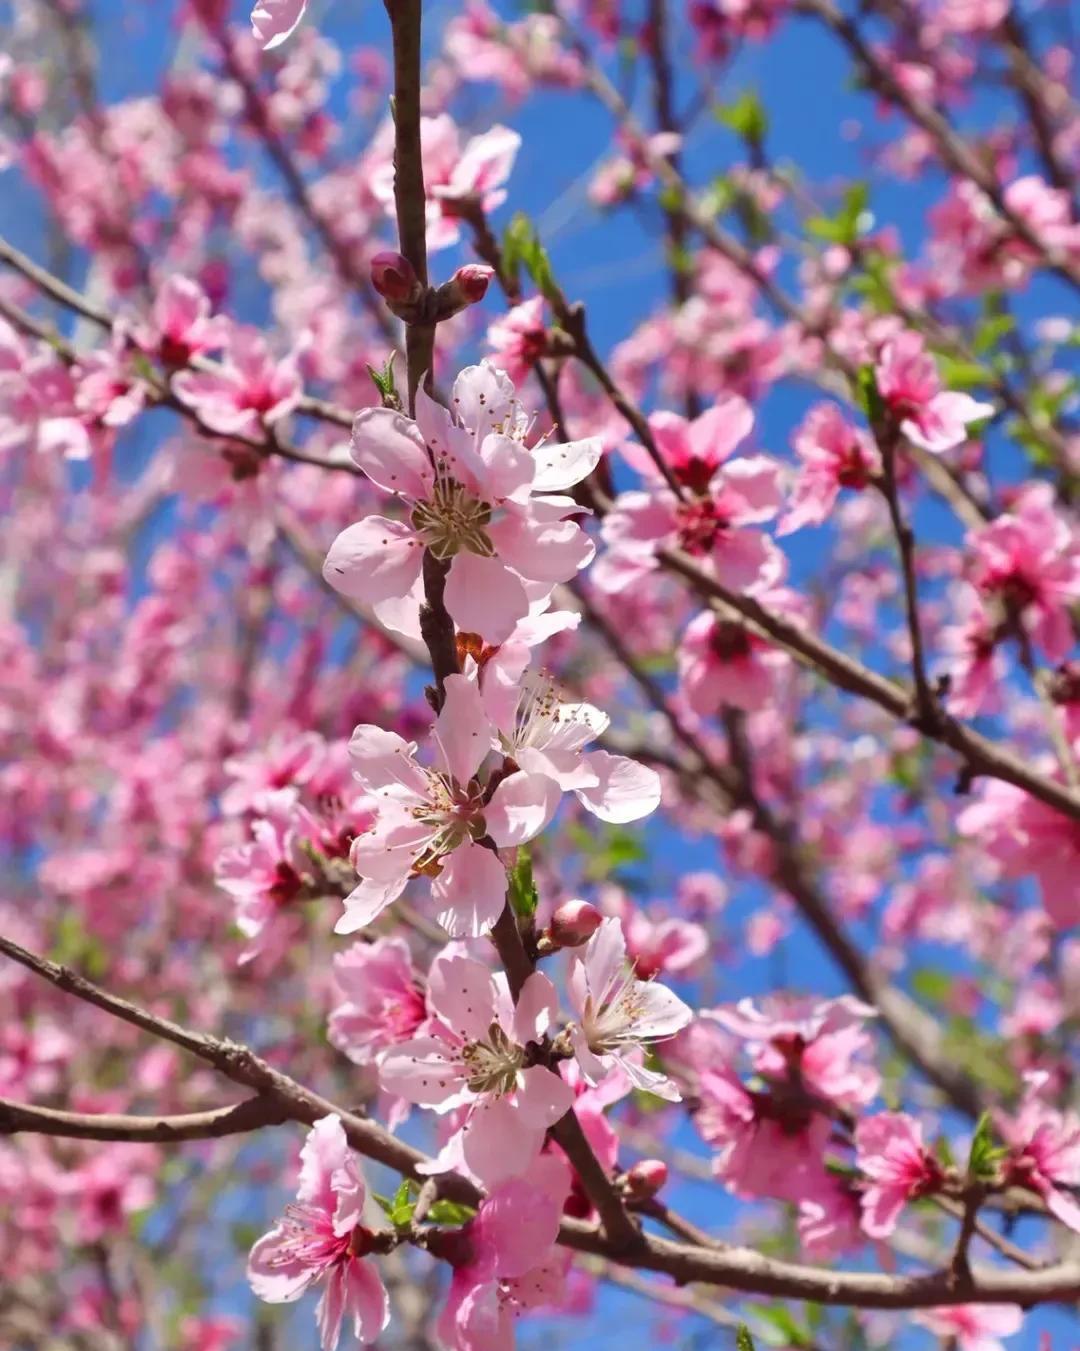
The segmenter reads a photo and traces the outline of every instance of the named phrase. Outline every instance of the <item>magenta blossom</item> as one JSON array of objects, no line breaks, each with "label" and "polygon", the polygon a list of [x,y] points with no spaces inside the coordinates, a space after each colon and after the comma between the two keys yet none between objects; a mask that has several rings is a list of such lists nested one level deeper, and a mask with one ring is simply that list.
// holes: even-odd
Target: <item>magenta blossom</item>
[{"label": "magenta blossom", "polygon": [[541,1064],[530,1064],[526,1047],[543,1039],[557,1013],[557,997],[553,984],[538,972],[528,977],[514,1006],[504,975],[448,947],[433,960],[429,977],[428,1004],[436,1022],[431,1032],[383,1053],[379,1063],[379,1079],[384,1090],[442,1113],[461,1107],[468,1108],[460,1133],[460,1154],[467,1168],[487,1186],[523,1173],[541,1149],[545,1131],[562,1117],[572,1104],[573,1092],[557,1073]]},{"label": "magenta blossom", "polygon": [[1063,662],[1075,647],[1070,608],[1080,600],[1080,543],[1074,526],[1055,508],[1053,487],[1049,484],[1032,484],[1015,497],[1010,510],[968,536],[971,558],[968,576],[986,602],[1000,604],[1007,615],[1017,615],[1027,635],[1042,647],[1051,662]]},{"label": "magenta blossom", "polygon": [[232,331],[224,363],[213,371],[184,370],[173,378],[173,387],[182,401],[194,410],[205,427],[224,436],[237,435],[261,439],[264,428],[272,425],[288,415],[300,400],[303,386],[294,356],[278,360],[273,357],[261,335],[255,329],[237,328]]},{"label": "magenta blossom", "polygon": [[903,1207],[910,1201],[937,1191],[943,1182],[943,1168],[924,1144],[921,1124],[904,1113],[884,1112],[860,1120],[856,1127],[856,1166],[869,1181],[862,1195],[862,1225],[866,1233],[875,1238],[884,1238],[893,1232]]},{"label": "magenta blossom", "polygon": [[[788,654],[738,621],[721,618],[710,610],[701,613],[689,624],[679,645],[677,661],[681,689],[690,708],[701,717],[716,717],[725,705],[751,712],[775,704],[782,678],[792,667]],[[776,588],[765,593],[765,601],[774,613],[787,613],[787,617],[802,620],[805,616],[805,604],[786,588]]]},{"label": "magenta blossom", "polygon": [[[677,548],[691,555],[732,589],[760,589],[776,583],[784,572],[784,559],[767,535],[750,527],[772,519],[780,505],[779,466],[762,454],[729,459],[739,441],[749,432],[753,420],[743,400],[730,400],[688,425],[670,414],[650,425],[661,428],[659,449],[674,461],[672,472],[684,487],[680,498],[657,477],[648,490],[621,492],[601,528],[607,551],[592,574],[595,583],[610,594],[625,591],[657,566],[656,554],[664,548]],[[641,452],[631,451],[632,460],[641,463]]]},{"label": "magenta blossom", "polygon": [[778,534],[784,535],[809,525],[822,525],[831,513],[842,488],[864,489],[880,471],[880,456],[870,437],[850,424],[836,405],[822,402],[811,409],[793,438],[793,444],[800,461],[800,469],[788,508],[778,524]]},{"label": "magenta blossom", "polygon": [[373,922],[402,892],[411,876],[432,876],[432,894],[440,909],[440,923],[453,935],[480,935],[497,919],[503,907],[507,883],[505,869],[495,850],[479,842],[485,838],[499,848],[525,843],[549,824],[562,793],[550,778],[518,771],[502,779],[490,796],[475,777],[491,746],[494,732],[485,715],[477,686],[463,675],[453,675],[446,680],[446,699],[432,732],[438,755],[434,767],[423,767],[416,758],[417,745],[371,724],[357,727],[348,746],[357,777],[375,811],[373,824],[353,841],[351,859],[362,880],[348,897],[336,931],[346,934]]},{"label": "magenta blossom", "polygon": [[1015,1118],[999,1117],[998,1125],[1009,1151],[1002,1165],[1006,1183],[1033,1191],[1041,1197],[1048,1211],[1075,1232],[1080,1233],[1080,1205],[1070,1192],[1080,1186],[1080,1117],[1076,1113],[1059,1111],[1044,1100],[1048,1077],[1044,1072],[1026,1075],[1026,1090]]},{"label": "magenta blossom", "polygon": [[618,1067],[636,1087],[677,1102],[680,1096],[677,1087],[664,1075],[644,1067],[639,1056],[643,1046],[672,1037],[691,1022],[692,1012],[674,993],[657,983],[639,979],[627,957],[627,947],[619,919],[611,916],[603,921],[586,946],[583,956],[574,956],[569,978],[570,993],[579,1017],[572,1034],[575,1055],[587,1082],[595,1084]]},{"label": "magenta blossom", "polygon": [[515,1322],[521,1312],[555,1304],[560,1300],[571,1253],[554,1247],[570,1182],[569,1172],[561,1157],[548,1152],[535,1160],[525,1177],[514,1178],[496,1186],[462,1233],[469,1254],[467,1262],[456,1266],[444,1309],[437,1324],[440,1341],[457,1351],[513,1351]]},{"label": "magenta blossom", "polygon": [[559,495],[590,473],[602,453],[599,439],[526,447],[527,418],[516,402],[511,381],[485,362],[461,372],[453,387],[453,414],[418,390],[416,422],[386,408],[365,409],[355,418],[352,457],[378,487],[401,498],[409,513],[404,521],[373,515],[347,528],[332,544],[324,566],[324,578],[341,593],[379,609],[389,603],[397,614],[404,601],[417,608],[424,550],[449,566],[445,590],[446,607],[458,627],[496,644],[506,640],[534,602],[549,594],[554,584],[568,581],[591,559],[594,547],[570,514],[580,510],[572,498]]},{"label": "magenta blossom", "polygon": [[340,1118],[332,1114],[314,1123],[301,1154],[301,1170],[296,1202],[288,1207],[279,1223],[255,1243],[248,1260],[248,1279],[257,1297],[271,1303],[293,1302],[316,1282],[325,1285],[317,1312],[322,1350],[331,1351],[338,1345],[343,1319],[352,1318],[356,1338],[365,1343],[373,1343],[389,1322],[389,1305],[385,1289],[375,1267],[362,1259],[372,1250],[373,1234],[361,1224],[365,1198],[365,1184],[348,1146]]},{"label": "magenta blossom", "polygon": [[506,371],[511,380],[518,384],[526,378],[535,362],[547,352],[547,332],[543,317],[544,301],[543,296],[536,296],[513,307],[489,326],[487,333],[487,343],[491,350],[490,362]]},{"label": "magenta blossom", "polygon": [[257,44],[265,50],[272,50],[284,43],[298,28],[303,18],[307,5],[307,0],[258,0],[251,14],[251,25]]},{"label": "magenta blossom", "polygon": [[934,358],[925,349],[925,341],[921,334],[906,330],[885,344],[875,370],[878,390],[908,440],[927,451],[939,453],[960,445],[967,440],[967,425],[987,418],[995,412],[993,404],[977,402],[970,394],[942,390]]},{"label": "magenta blossom", "polygon": [[161,360],[168,367],[181,368],[187,365],[193,356],[220,349],[227,344],[230,332],[230,321],[224,316],[213,316],[210,300],[198,282],[174,273],[168,277],[156,293],[149,319],[133,328],[132,337],[142,351]]},{"label": "magenta blossom", "polygon": [[408,947],[403,938],[394,937],[356,943],[333,958],[334,984],[341,997],[329,1016],[328,1036],[331,1043],[357,1065],[371,1064],[381,1050],[412,1037],[427,1017],[423,994],[417,984]]}]

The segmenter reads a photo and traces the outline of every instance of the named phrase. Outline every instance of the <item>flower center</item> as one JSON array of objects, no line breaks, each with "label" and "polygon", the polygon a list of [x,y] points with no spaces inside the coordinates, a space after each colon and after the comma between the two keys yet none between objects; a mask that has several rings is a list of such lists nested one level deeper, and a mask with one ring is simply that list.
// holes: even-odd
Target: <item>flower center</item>
[{"label": "flower center", "polygon": [[456,849],[469,838],[479,838],[485,831],[482,812],[483,803],[469,788],[456,785],[445,776],[434,771],[428,771],[429,792],[426,801],[412,809],[413,816],[421,823],[432,828],[432,836],[414,862],[413,869],[414,875],[424,874],[434,876],[441,870],[441,859]]},{"label": "flower center", "polygon": [[511,1041],[498,1022],[491,1022],[486,1039],[467,1043],[462,1051],[462,1059],[468,1072],[467,1087],[475,1093],[503,1096],[516,1086],[517,1075],[524,1062],[524,1050]]},{"label": "flower center", "polygon": [[582,1025],[590,1050],[599,1055],[614,1051],[626,1040],[640,1040],[631,1031],[643,1012],[642,1004],[637,995],[638,980],[632,967],[624,975],[621,982],[601,1005],[595,1006],[591,995],[586,999],[582,1020]]},{"label": "flower center", "polygon": [[727,522],[718,511],[714,502],[709,499],[699,499],[681,504],[679,508],[679,538],[681,547],[692,556],[706,555],[712,552],[718,536],[727,528]]},{"label": "flower center", "polygon": [[412,513],[412,525],[423,537],[432,554],[441,561],[449,560],[462,550],[484,557],[492,557],[496,550],[485,528],[490,524],[492,512],[491,505],[479,499],[453,478],[439,473],[430,498],[417,502]]}]

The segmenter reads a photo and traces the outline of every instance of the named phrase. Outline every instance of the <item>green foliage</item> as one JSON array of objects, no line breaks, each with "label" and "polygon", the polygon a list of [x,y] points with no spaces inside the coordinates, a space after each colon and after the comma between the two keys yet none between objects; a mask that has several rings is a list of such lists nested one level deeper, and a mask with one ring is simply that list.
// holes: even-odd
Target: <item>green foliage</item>
[{"label": "green foliage", "polygon": [[619,873],[645,860],[646,852],[637,835],[621,827],[611,826],[591,829],[579,823],[572,823],[567,832],[572,845],[585,856],[584,875],[586,881],[594,882],[618,877]]},{"label": "green foliage", "polygon": [[383,1210],[396,1229],[406,1228],[411,1223],[418,1191],[417,1184],[410,1179],[404,1179],[391,1199],[375,1193],[374,1198]]},{"label": "green foliage", "polygon": [[872,425],[883,416],[885,406],[877,386],[874,366],[866,365],[859,369],[856,397],[858,403]]},{"label": "green foliage", "polygon": [[968,1176],[973,1179],[984,1180],[992,1179],[996,1176],[998,1164],[1007,1151],[994,1145],[989,1112],[985,1110],[978,1120],[971,1140],[967,1168]]},{"label": "green foliage", "polygon": [[745,1324],[740,1324],[736,1331],[736,1347],[737,1351],[755,1351],[754,1342],[749,1330]]},{"label": "green foliage", "polygon": [[551,302],[558,293],[547,252],[541,244],[533,224],[523,212],[517,212],[505,230],[502,245],[503,264],[506,275],[517,282],[522,266],[541,294]]},{"label": "green foliage", "polygon": [[515,862],[508,874],[509,885],[508,896],[514,913],[521,918],[530,918],[536,911],[539,898],[533,875],[531,856],[527,848],[519,848]]},{"label": "green foliage", "polygon": [[384,367],[378,370],[370,365],[365,366],[369,375],[377,390],[382,406],[392,408],[399,409],[403,406],[396,384],[394,369],[394,364],[396,353],[392,353],[388,358]]},{"label": "green foliage", "polygon": [[869,192],[867,184],[859,182],[850,186],[845,193],[840,208],[834,216],[817,216],[808,218],[805,224],[808,233],[826,243],[837,244],[850,248],[854,246],[869,227],[871,220],[868,210]]},{"label": "green foliage", "polygon": [[53,961],[74,968],[81,974],[93,980],[99,980],[106,974],[109,964],[108,954],[100,940],[86,931],[81,918],[74,910],[68,909],[62,912],[54,929],[52,948],[48,954]]},{"label": "green foliage", "polygon": [[428,1213],[428,1218],[438,1224],[446,1226],[461,1226],[473,1218],[476,1212],[471,1208],[459,1203],[444,1199],[440,1199],[433,1203]]},{"label": "green foliage", "polygon": [[765,108],[756,92],[752,90],[742,92],[732,103],[717,106],[714,111],[717,120],[751,145],[762,145],[768,132],[768,118]]}]

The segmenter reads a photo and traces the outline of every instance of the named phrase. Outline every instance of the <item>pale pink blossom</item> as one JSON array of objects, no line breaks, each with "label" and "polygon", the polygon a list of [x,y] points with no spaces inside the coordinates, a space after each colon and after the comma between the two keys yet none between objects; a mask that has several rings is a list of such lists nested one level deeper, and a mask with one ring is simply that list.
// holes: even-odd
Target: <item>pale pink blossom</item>
[{"label": "pale pink blossom", "polygon": [[467,1261],[455,1267],[446,1303],[436,1326],[442,1343],[456,1351],[513,1351],[515,1322],[522,1312],[559,1303],[571,1254],[554,1246],[570,1182],[568,1170],[560,1157],[550,1153],[537,1158],[525,1176],[500,1183],[483,1202],[475,1218],[461,1232],[469,1254]]},{"label": "pale pink blossom", "polygon": [[571,1108],[573,1092],[557,1073],[541,1064],[530,1064],[525,1049],[545,1036],[557,1013],[557,993],[547,977],[535,972],[528,977],[514,1005],[504,976],[449,947],[434,958],[429,975],[428,1004],[435,1021],[430,1033],[385,1051],[378,1062],[381,1087],[407,1100],[445,1113],[463,1107],[467,1109],[459,1134],[460,1155],[467,1169],[488,1186],[523,1173],[540,1152],[545,1132]]},{"label": "pale pink blossom", "polygon": [[967,425],[991,417],[995,410],[992,404],[979,402],[967,393],[942,390],[934,357],[925,349],[925,341],[921,334],[907,329],[885,344],[875,369],[878,391],[904,434],[912,443],[930,452],[939,453],[956,447],[967,439]]},{"label": "pale pink blossom", "polygon": [[386,1291],[374,1265],[362,1259],[372,1250],[373,1235],[362,1223],[366,1191],[362,1176],[349,1149],[340,1118],[333,1114],[315,1122],[303,1147],[297,1198],[274,1228],[255,1243],[248,1261],[248,1279],[257,1297],[269,1303],[289,1303],[299,1298],[315,1283],[325,1286],[316,1312],[322,1351],[332,1351],[338,1344],[343,1322],[351,1319],[355,1337],[363,1343],[373,1343],[389,1322],[389,1306]]},{"label": "pale pink blossom", "polygon": [[534,602],[547,595],[555,584],[568,581],[591,559],[594,546],[576,522],[568,518],[578,505],[562,493],[594,469],[602,449],[597,439],[562,444],[544,443],[530,449],[523,443],[528,421],[515,399],[513,385],[504,374],[486,363],[464,370],[453,385],[452,413],[418,390],[416,422],[388,409],[366,409],[356,417],[352,441],[352,458],[378,487],[401,498],[409,513],[405,520],[373,515],[347,528],[332,544],[324,566],[325,580],[350,598],[372,604],[381,617],[387,604],[398,617],[404,602],[417,611],[424,550],[449,565],[444,602],[457,627],[497,644],[507,639]]},{"label": "pale pink blossom", "polygon": [[[721,618],[710,610],[701,613],[689,624],[679,644],[677,659],[680,687],[690,708],[701,717],[718,717],[725,705],[751,712],[775,704],[779,697],[781,680],[791,668],[791,657],[774,644],[752,632],[741,622]],[[800,620],[805,607],[790,592],[778,587],[766,593],[770,610],[777,613],[796,607]]]},{"label": "pale pink blossom", "polygon": [[885,1112],[858,1120],[855,1133],[856,1166],[869,1182],[862,1194],[862,1226],[872,1238],[885,1238],[894,1231],[902,1209],[910,1201],[931,1194],[940,1188],[943,1181],[943,1168],[923,1142],[922,1128],[919,1122],[904,1113]]},{"label": "pale pink blossom", "polygon": [[574,956],[568,984],[578,1018],[572,1036],[575,1055],[587,1081],[596,1084],[614,1069],[621,1069],[635,1086],[676,1102],[680,1096],[674,1083],[664,1075],[646,1068],[640,1061],[641,1047],[672,1037],[692,1020],[692,1012],[672,991],[654,982],[639,979],[627,956],[626,942],[618,917],[607,917],[587,943],[583,956]]},{"label": "pale pink blossom", "polygon": [[1021,1330],[1023,1322],[1023,1310],[1017,1305],[968,1304],[930,1309],[914,1313],[912,1319],[948,1343],[954,1344],[956,1351],[1005,1351],[1001,1338],[1010,1337]]},{"label": "pale pink blossom", "polygon": [[345,911],[335,928],[344,934],[370,924],[402,893],[410,877],[422,874],[432,877],[432,895],[439,908],[439,922],[453,935],[478,935],[488,929],[502,911],[507,884],[505,868],[496,851],[478,842],[485,837],[499,848],[528,842],[550,822],[562,792],[550,778],[519,771],[503,778],[490,796],[475,777],[492,744],[493,730],[484,712],[478,686],[461,674],[446,679],[446,699],[432,732],[437,754],[434,766],[423,767],[416,758],[417,745],[371,724],[357,727],[348,746],[357,777],[374,810],[374,822],[353,841],[351,859],[362,880],[345,901]]},{"label": "pale pink blossom", "polygon": [[806,997],[773,994],[758,1002],[746,998],[737,1004],[706,1011],[705,1015],[747,1044],[755,1070],[769,1080],[786,1081],[796,1072],[805,1086],[826,1101],[842,1107],[864,1107],[876,1095],[881,1079],[875,1070],[859,1058],[872,1044],[862,1024],[877,1011],[850,995],[821,1001]]},{"label": "pale pink blossom", "polygon": [[[582,805],[601,820],[621,824],[640,819],[655,810],[661,798],[660,778],[654,770],[631,759],[600,750],[587,752],[586,745],[604,733],[611,719],[592,704],[561,702],[549,678],[527,673],[511,687],[483,679],[484,707],[497,731],[500,750],[524,772],[549,778],[563,790],[573,792]],[[493,673],[490,663],[484,675]]]},{"label": "pale pink blossom", "polygon": [[251,14],[251,25],[257,44],[265,50],[273,50],[286,41],[300,25],[307,7],[307,0],[258,0]]},{"label": "pale pink blossom", "polygon": [[408,946],[403,938],[391,937],[356,943],[333,958],[334,985],[341,1000],[330,1012],[327,1034],[331,1043],[354,1063],[364,1065],[372,1063],[381,1050],[412,1037],[428,1016],[423,995],[417,983]]}]

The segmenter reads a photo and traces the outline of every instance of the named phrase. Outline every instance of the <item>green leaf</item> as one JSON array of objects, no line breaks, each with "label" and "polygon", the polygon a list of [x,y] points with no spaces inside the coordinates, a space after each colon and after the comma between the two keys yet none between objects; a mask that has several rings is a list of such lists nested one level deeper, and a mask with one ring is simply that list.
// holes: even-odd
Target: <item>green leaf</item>
[{"label": "green leaf", "polygon": [[755,1346],[751,1333],[745,1324],[740,1324],[736,1331],[736,1351],[755,1351]]},{"label": "green leaf", "polygon": [[605,880],[646,858],[644,847],[636,835],[620,827],[588,827],[580,823],[572,823],[568,828],[567,833],[573,845],[585,856],[584,877],[589,881]]},{"label": "green leaf", "polygon": [[531,856],[527,848],[519,848],[516,860],[509,872],[509,899],[513,910],[516,915],[523,918],[530,918],[536,911],[539,899],[533,876]]},{"label": "green leaf", "polygon": [[870,365],[864,365],[858,372],[858,379],[857,398],[860,406],[872,424],[877,421],[884,412],[884,404],[877,386],[874,367]]},{"label": "green leaf", "polygon": [[396,353],[391,353],[385,365],[380,371],[369,365],[365,366],[369,375],[376,388],[383,406],[400,410],[403,406],[396,385],[394,370],[394,364]]},{"label": "green leaf", "polygon": [[990,1111],[984,1111],[977,1122],[970,1146],[967,1169],[969,1177],[977,1179],[992,1179],[997,1171],[997,1164],[1007,1151],[994,1145],[991,1129]]},{"label": "green leaf", "polygon": [[516,281],[522,266],[540,291],[548,300],[552,299],[557,290],[548,255],[541,243],[532,223],[524,213],[517,212],[505,231],[502,248],[504,267],[508,275]]},{"label": "green leaf", "polygon": [[988,373],[981,364],[953,357],[947,354],[938,354],[938,364],[943,384],[948,388],[960,390],[978,387],[987,384]]},{"label": "green leaf", "polygon": [[953,991],[955,982],[947,972],[939,968],[922,967],[914,972],[911,979],[912,991],[921,998],[930,1002],[941,1003],[945,1002]]},{"label": "green leaf", "polygon": [[1001,339],[1016,328],[1016,322],[1012,315],[1000,314],[988,317],[980,323],[974,336],[973,345],[976,354],[984,355],[998,345]]},{"label": "green leaf", "polygon": [[435,1223],[448,1226],[458,1226],[466,1223],[473,1218],[476,1212],[468,1206],[445,1199],[440,1199],[433,1203],[428,1213],[428,1217]]},{"label": "green leaf", "polygon": [[815,216],[806,220],[805,227],[810,234],[826,242],[852,247],[873,223],[868,209],[869,201],[869,188],[864,182],[853,183],[846,191],[835,216]]},{"label": "green leaf", "polygon": [[747,142],[756,145],[762,144],[768,132],[768,117],[763,104],[755,91],[747,89],[733,103],[716,106],[715,113],[717,120]]}]

